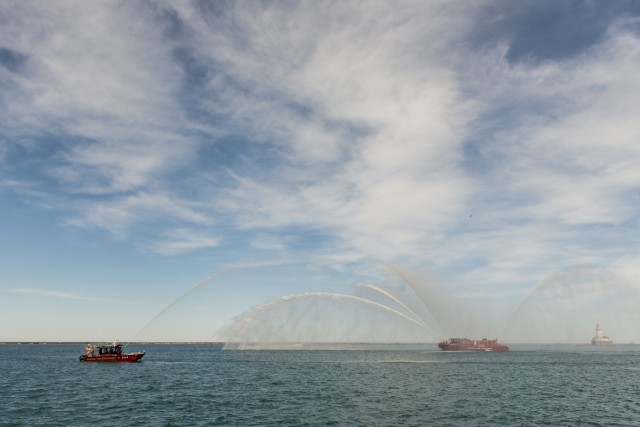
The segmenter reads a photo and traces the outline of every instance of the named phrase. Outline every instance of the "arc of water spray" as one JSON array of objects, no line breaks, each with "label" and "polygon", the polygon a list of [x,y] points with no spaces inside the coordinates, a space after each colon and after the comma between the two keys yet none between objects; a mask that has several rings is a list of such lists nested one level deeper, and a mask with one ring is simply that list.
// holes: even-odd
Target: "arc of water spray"
[{"label": "arc of water spray", "polygon": [[410,277],[398,267],[391,263],[383,260],[378,260],[378,264],[379,263],[390,271],[397,275],[403,282],[409,286],[418,297],[422,303],[427,309],[431,315],[435,324],[435,325],[440,333],[435,335],[439,335],[443,336],[443,330],[437,319],[433,314],[433,311],[429,304],[422,296],[414,283],[414,279]]},{"label": "arc of water spray", "polygon": [[289,262],[283,261],[267,261],[263,262],[241,262],[224,267],[212,275],[204,279],[180,295],[166,306],[157,314],[141,329],[133,336],[136,337],[140,336],[151,324],[179,302],[186,298],[189,294],[211,282],[227,272],[244,268],[250,268],[274,265],[285,264]]},{"label": "arc of water spray", "polygon": [[606,273],[610,274],[612,273],[599,269],[586,267],[584,268],[573,268],[558,272],[552,274],[539,283],[520,304],[509,318],[505,326],[503,336],[507,336],[512,322],[534,296],[552,285],[558,284],[558,279],[565,279],[573,274],[580,274],[591,273],[595,275],[593,272],[598,272],[601,274]]},{"label": "arc of water spray", "polygon": [[544,280],[535,287],[529,294],[519,305],[509,318],[506,324],[502,336],[506,337],[509,330],[512,322],[528,302],[536,294],[540,291],[548,286],[556,275],[553,275]]},{"label": "arc of water spray", "polygon": [[373,284],[369,284],[362,283],[355,286],[362,289],[369,289],[382,294],[397,303],[401,306],[417,321],[424,327],[431,331],[434,335],[435,333],[420,316],[415,313],[411,308],[398,298],[396,297],[388,291]]},{"label": "arc of water spray", "polygon": [[251,323],[258,315],[279,304],[284,302],[300,300],[312,297],[317,297],[346,300],[351,300],[378,308],[384,310],[402,318],[432,333],[434,332],[421,322],[419,322],[403,313],[384,305],[368,299],[352,295],[326,292],[307,292],[303,293],[286,295],[262,304],[255,307],[247,317],[241,320],[238,326],[243,329]]},{"label": "arc of water spray", "polygon": [[509,318],[506,324],[504,329],[503,336],[506,336],[511,326],[512,322],[521,311],[528,302],[537,294],[549,286],[553,284],[555,280],[559,277],[565,276],[567,272],[556,272],[548,277],[538,284],[520,304]]}]

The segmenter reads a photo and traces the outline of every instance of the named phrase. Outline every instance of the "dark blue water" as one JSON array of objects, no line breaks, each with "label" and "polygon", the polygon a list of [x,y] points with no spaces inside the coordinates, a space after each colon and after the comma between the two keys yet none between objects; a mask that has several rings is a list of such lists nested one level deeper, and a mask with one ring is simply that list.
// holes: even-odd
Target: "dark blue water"
[{"label": "dark blue water", "polygon": [[640,426],[640,347],[628,345],[595,350],[590,346],[522,347],[506,353],[457,353],[441,352],[432,347],[387,350],[327,351],[223,351],[215,345],[130,345],[126,351],[146,350],[147,354],[140,364],[88,364],[77,361],[84,345],[0,345],[0,426],[112,426],[135,425],[173,426],[223,425],[349,425],[422,426],[551,425]]}]

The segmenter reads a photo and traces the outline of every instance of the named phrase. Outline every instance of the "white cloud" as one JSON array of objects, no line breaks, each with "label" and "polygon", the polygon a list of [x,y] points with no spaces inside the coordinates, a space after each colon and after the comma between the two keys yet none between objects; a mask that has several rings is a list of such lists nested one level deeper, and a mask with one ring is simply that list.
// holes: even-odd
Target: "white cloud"
[{"label": "white cloud", "polygon": [[49,297],[69,300],[88,301],[132,305],[138,304],[136,302],[87,296],[84,296],[73,293],[61,291],[55,291],[42,289],[26,288],[13,288],[6,291],[10,293],[31,295]]},{"label": "white cloud", "polygon": [[[238,79],[250,89],[257,102],[247,102],[246,97],[228,99],[232,117],[250,124],[249,129],[281,150],[280,163],[271,166],[266,180],[262,174],[240,176],[235,187],[221,194],[219,206],[234,212],[240,227],[283,227],[297,225],[325,231],[369,254],[385,255],[411,252],[426,233],[449,222],[448,218],[458,212],[467,184],[460,163],[461,129],[473,107],[462,98],[453,73],[433,59],[434,44],[421,44],[422,40],[446,39],[436,18],[427,25],[413,16],[411,7],[386,20],[387,5],[377,4],[369,10],[352,10],[352,5],[341,5],[334,11],[301,8],[291,12],[274,6],[258,15],[242,14],[234,29],[244,44],[238,50],[234,38],[224,38],[207,26],[198,33],[201,54],[220,55]],[[272,25],[272,19],[296,24],[282,26]],[[415,48],[424,48],[425,57],[416,57]],[[417,5],[421,13],[433,6]],[[301,114],[297,106],[309,110]]]},{"label": "white cloud", "polygon": [[[465,280],[508,283],[533,270],[544,272],[573,263],[611,261],[620,253],[605,247],[598,250],[584,237],[585,227],[623,224],[638,218],[632,194],[640,184],[635,168],[640,159],[637,94],[640,41],[621,24],[611,29],[606,39],[579,56],[556,61],[508,63],[506,42],[479,49],[469,44],[467,31],[477,6],[438,2],[354,4],[349,2],[306,4],[293,9],[283,4],[234,3],[219,14],[208,13],[206,4],[169,3],[137,9],[138,5],[66,3],[52,7],[42,3],[12,4],[11,20],[3,32],[8,47],[29,56],[26,72],[11,77],[10,90],[15,102],[2,104],[13,132],[28,135],[50,132],[63,142],[40,171],[59,186],[57,196],[72,207],[68,224],[104,228],[123,238],[153,222],[165,240],[153,248],[164,255],[221,245],[228,226],[259,235],[248,240],[256,250],[284,250],[288,240],[264,236],[301,230],[322,236],[321,255],[344,254],[345,259],[407,257],[445,269],[471,258],[476,261],[461,275]],[[631,246],[624,227],[610,234],[623,249]],[[14,178],[3,180],[5,188],[28,189]],[[171,25],[177,26],[178,37],[166,37]],[[175,9],[174,24],[163,13]]]},{"label": "white cloud", "polygon": [[99,202],[93,202],[84,208],[78,211],[78,216],[67,220],[70,225],[86,227],[96,227],[106,229],[118,236],[125,237],[129,228],[135,225],[140,225],[145,222],[156,221],[164,222],[168,219],[177,220],[187,223],[206,225],[212,224],[210,218],[198,212],[197,206],[181,200],[173,198],[163,194],[139,193],[117,199],[113,201]]},{"label": "white cloud", "polygon": [[[555,62],[509,64],[504,58],[504,49],[498,45],[495,51],[474,53],[462,63],[474,62],[474,69],[467,82],[474,92],[483,96],[483,111],[471,125],[475,130],[472,168],[465,171],[472,184],[465,199],[474,218],[458,223],[456,227],[442,230],[443,240],[434,247],[427,244],[421,254],[441,267],[466,271],[461,279],[469,285],[488,289],[497,283],[506,285],[535,283],[554,271],[573,265],[608,265],[637,252],[637,246],[632,235],[638,213],[634,195],[640,184],[636,170],[639,163],[637,112],[640,105],[634,95],[640,82],[634,70],[640,65],[640,42],[637,35],[616,27],[598,44],[579,56]],[[481,75],[480,82],[472,79]]]},{"label": "white cloud", "polygon": [[[407,9],[400,18],[387,15],[389,6],[378,4],[370,10],[354,10],[352,5],[342,5],[332,12],[314,7],[291,10],[276,5],[265,10],[236,10],[234,34],[199,20],[188,8],[180,7],[194,43],[188,46],[206,66],[221,66],[221,74],[233,77],[239,87],[251,88],[243,93],[213,76],[201,100],[211,113],[223,113],[232,124],[252,131],[249,136],[273,146],[278,155],[266,181],[254,182],[253,173],[241,169],[243,177],[235,188],[214,188],[211,198],[218,201],[210,209],[230,209],[241,228],[300,225],[328,231],[362,250],[368,247],[370,252],[407,252],[421,236],[416,228],[432,229],[443,223],[464,195],[465,179],[459,167],[459,112],[469,110],[459,95],[454,75],[431,58],[416,60],[414,50],[426,38],[440,37],[442,22],[434,18],[428,26]],[[44,30],[52,33],[50,40],[37,35],[19,46],[32,57],[33,71],[21,89],[36,95],[23,99],[21,114],[28,109],[72,136],[95,141],[71,146],[48,171],[68,193],[94,195],[144,191],[162,184],[164,174],[185,168],[195,157],[196,144],[181,140],[181,127],[198,128],[186,119],[178,99],[182,74],[171,60],[170,48],[158,33],[158,20],[148,16],[129,25],[121,10],[102,3],[95,11],[70,2],[74,20],[63,8],[52,14]],[[172,209],[160,195],[152,204],[138,196],[126,194],[115,200],[86,200],[69,224],[102,226],[121,236],[140,218],[156,214],[207,224],[212,221],[194,212],[185,198],[174,198]],[[23,9],[22,19],[33,24],[49,11],[35,8]],[[440,6],[416,5],[424,14]],[[424,45],[426,56],[433,55],[434,44]],[[265,168],[252,158],[249,162],[260,172]],[[239,40],[244,39],[244,49],[237,50]],[[284,19],[288,26],[274,25]]]},{"label": "white cloud", "polygon": [[[504,189],[512,194],[523,194],[528,201],[521,216],[536,219],[559,221],[568,225],[596,223],[621,223],[637,213],[627,193],[640,185],[640,179],[633,169],[640,159],[640,150],[637,143],[640,133],[636,118],[639,106],[635,97],[640,81],[635,71],[640,63],[640,40],[629,33],[614,29],[605,41],[593,47],[585,55],[550,66],[544,65],[543,77],[520,86],[529,101],[538,102],[541,107],[528,109],[518,125],[508,130],[499,141],[502,153],[506,155],[503,175],[508,184]],[[537,67],[531,70],[518,69],[516,75],[525,72],[531,75],[539,74]]]},{"label": "white cloud", "polygon": [[156,252],[165,255],[173,255],[197,249],[210,248],[218,246],[221,244],[222,238],[204,235],[198,231],[181,228],[165,233],[166,240],[155,244],[152,249]]}]

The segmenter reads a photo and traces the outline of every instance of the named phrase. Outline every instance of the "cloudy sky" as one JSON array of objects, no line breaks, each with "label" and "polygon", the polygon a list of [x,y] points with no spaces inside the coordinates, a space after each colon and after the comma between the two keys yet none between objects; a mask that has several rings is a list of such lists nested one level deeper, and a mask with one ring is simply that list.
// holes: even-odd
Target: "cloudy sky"
[{"label": "cloudy sky", "polygon": [[[234,317],[257,305],[296,292],[350,293],[365,280],[381,287],[386,280],[381,261],[433,278],[460,297],[499,301],[505,313],[515,310],[542,283],[578,267],[611,272],[622,282],[635,284],[640,260],[640,4],[632,1],[409,1],[393,2],[183,1],[6,1],[0,3],[0,340],[43,340],[130,339],[162,310],[203,280],[230,269],[251,271],[225,279],[228,290],[203,294],[214,309]],[[180,335],[180,315],[170,317],[178,332],[166,339],[209,339],[214,332]],[[343,310],[359,310],[351,299]],[[588,336],[598,319],[589,319]]]}]

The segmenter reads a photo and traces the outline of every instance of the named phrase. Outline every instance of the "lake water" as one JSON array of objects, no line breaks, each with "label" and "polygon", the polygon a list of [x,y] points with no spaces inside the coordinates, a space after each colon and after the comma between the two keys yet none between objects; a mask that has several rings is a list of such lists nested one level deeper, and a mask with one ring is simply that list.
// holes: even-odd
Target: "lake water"
[{"label": "lake water", "polygon": [[0,345],[0,426],[111,426],[138,425],[166,426],[249,425],[476,426],[528,426],[551,425],[640,426],[640,345],[618,345],[607,348],[586,346],[513,346],[509,353],[440,352],[434,345],[370,347],[361,346],[359,350],[283,351],[223,351],[220,345],[128,345],[126,352],[143,350],[147,352],[142,362],[133,364],[90,364],[77,361],[85,345]]}]

